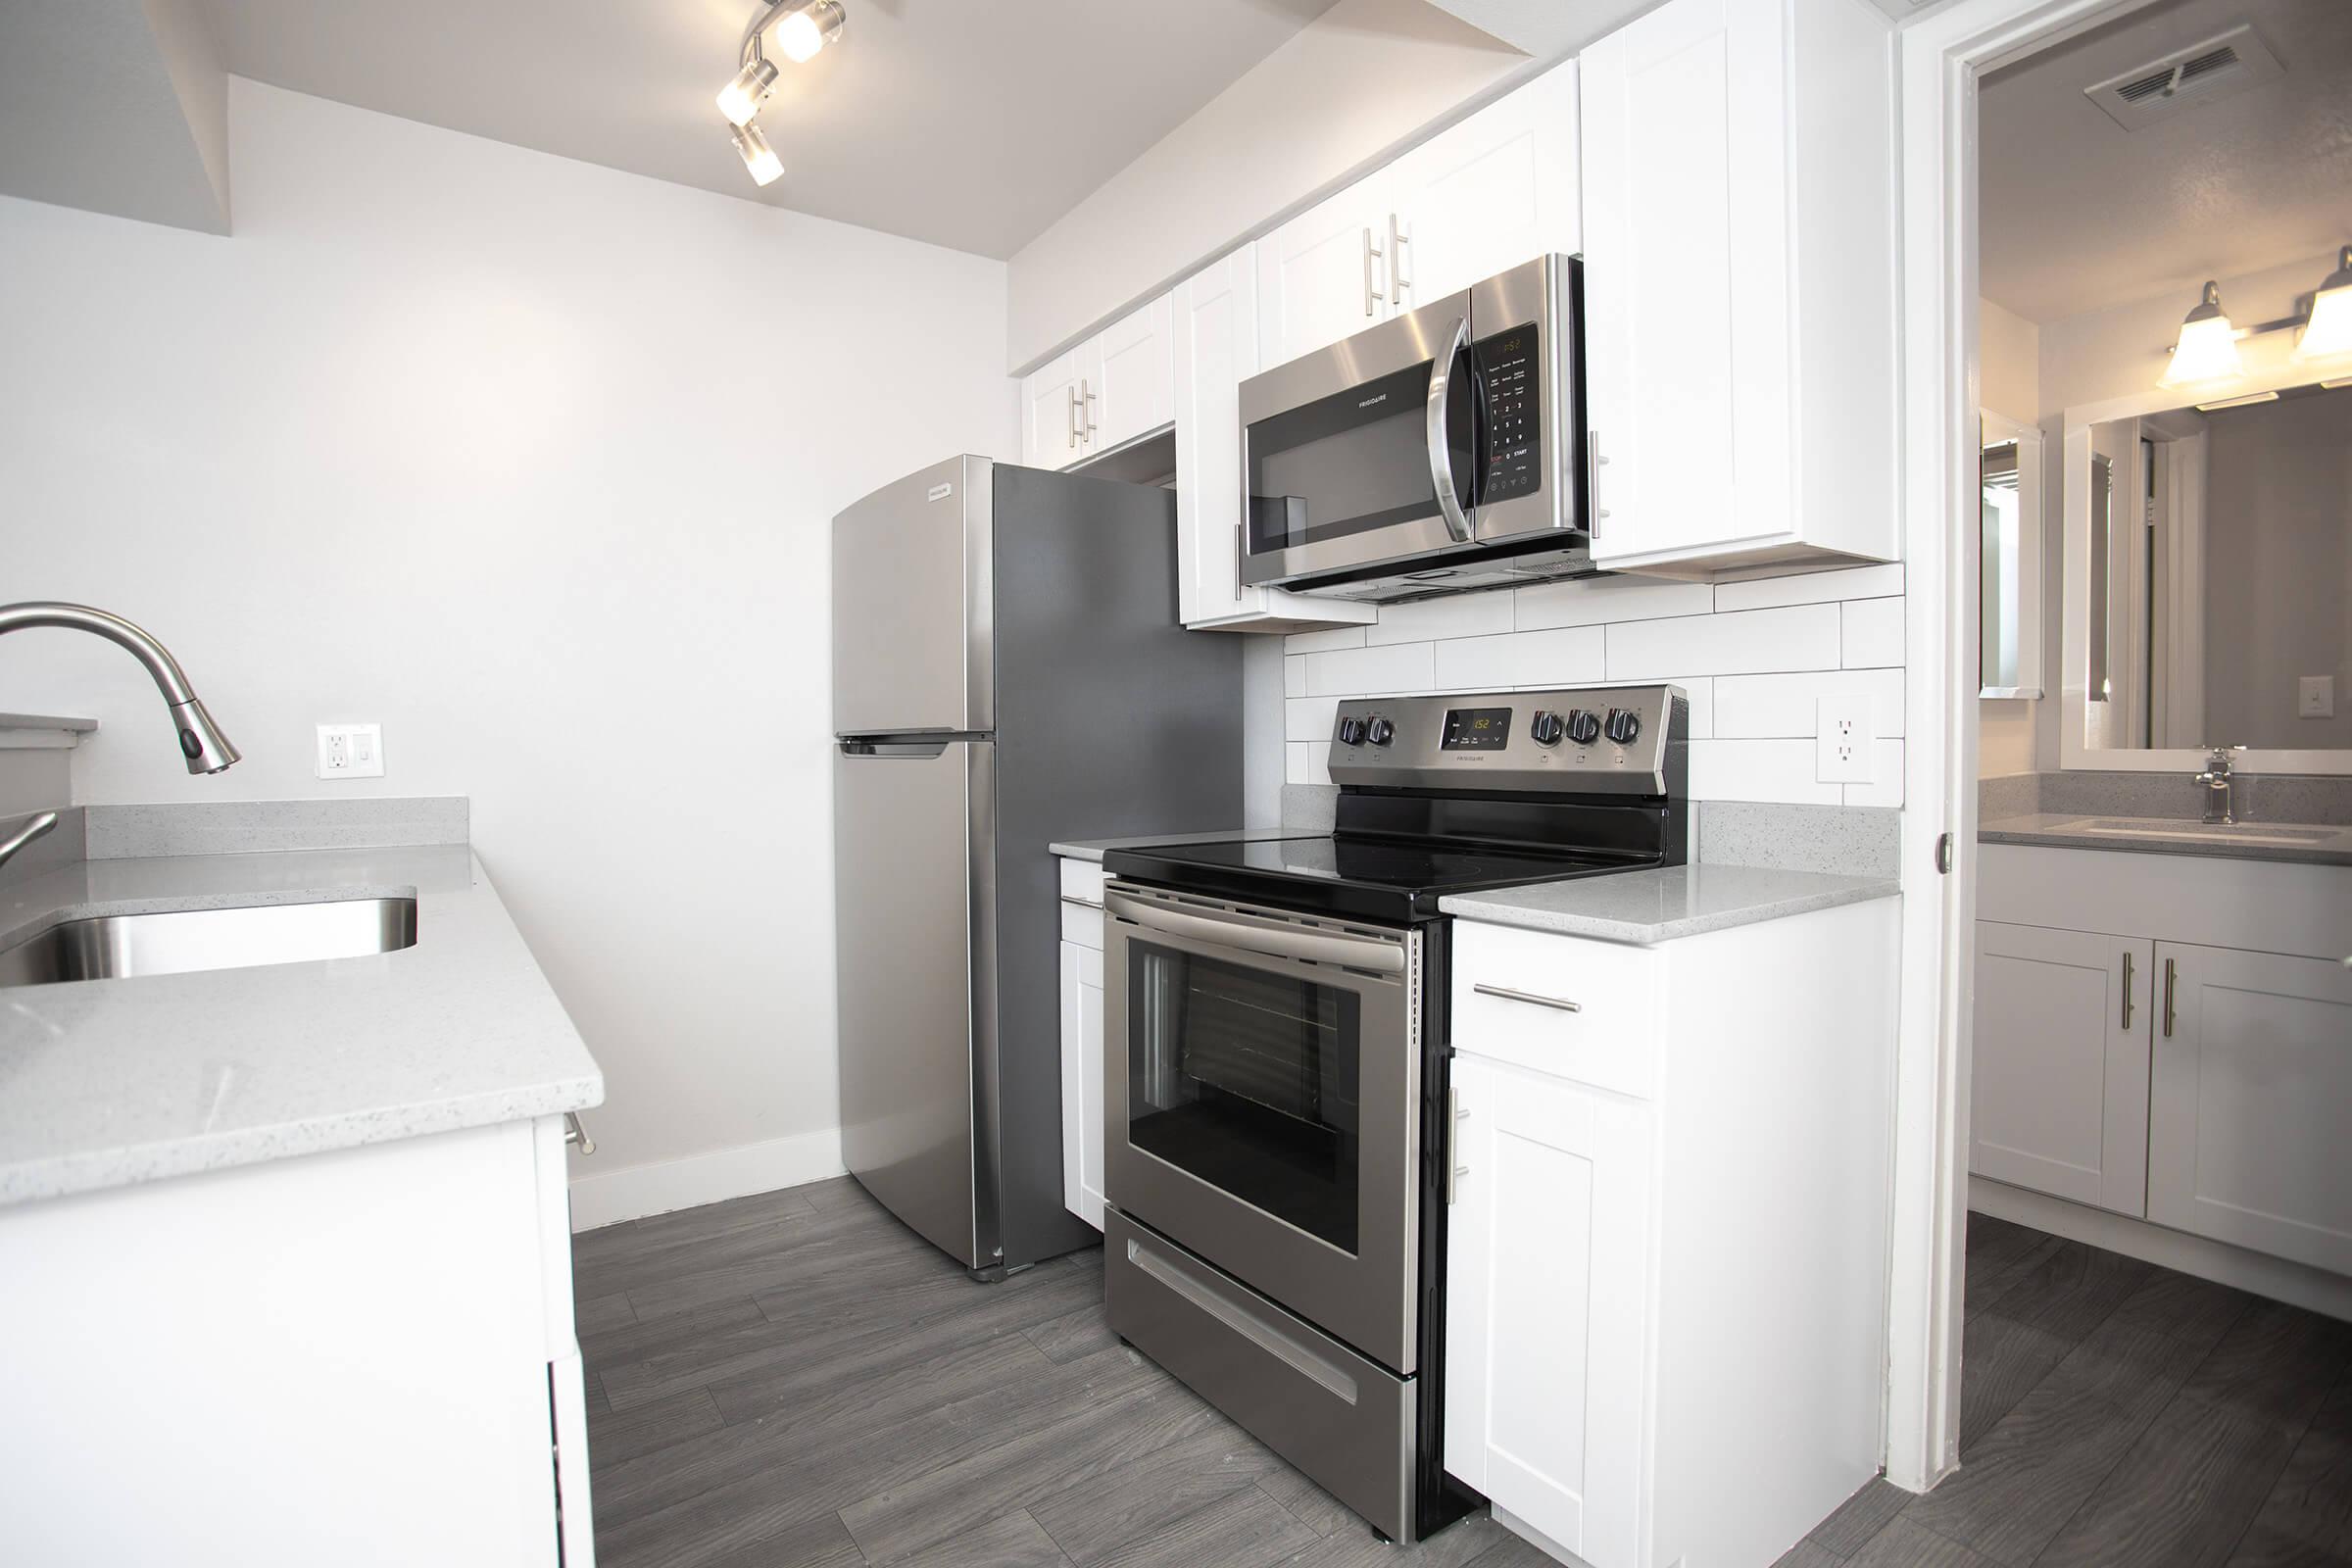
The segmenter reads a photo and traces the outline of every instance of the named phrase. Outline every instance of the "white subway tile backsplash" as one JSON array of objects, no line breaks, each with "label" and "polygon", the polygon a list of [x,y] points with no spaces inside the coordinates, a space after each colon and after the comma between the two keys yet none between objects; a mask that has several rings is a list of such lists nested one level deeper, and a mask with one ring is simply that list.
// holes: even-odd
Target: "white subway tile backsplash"
[{"label": "white subway tile backsplash", "polygon": [[1900,666],[1904,661],[1904,600],[1899,598],[1848,601],[1840,607],[1843,617],[1843,664],[1848,668],[1872,666]]},{"label": "white subway tile backsplash", "polygon": [[1341,699],[1337,697],[1290,698],[1286,703],[1286,741],[1329,740],[1336,722],[1337,710]]},{"label": "white subway tile backsplash", "polygon": [[1721,674],[1837,668],[1839,662],[1839,606],[1812,605],[1609,625],[1606,629],[1606,678],[1613,680],[1653,680],[1686,669]]},{"label": "white subway tile backsplash", "polygon": [[1843,786],[1843,803],[1849,806],[1898,807],[1903,805],[1905,751],[1903,741],[1880,739],[1874,748],[1874,779],[1866,784],[1849,783]]},{"label": "white subway tile backsplash", "polygon": [[1372,647],[1345,648],[1333,651],[1312,653],[1307,656],[1306,683],[1309,696],[1340,696],[1377,692],[1427,691],[1435,685],[1433,644],[1420,642]]},{"label": "white subway tile backsplash", "polygon": [[1367,628],[1361,624],[1312,632],[1289,634],[1285,640],[1286,654],[1306,654],[1365,646]]},{"label": "white subway tile backsplash", "polygon": [[1377,622],[1366,628],[1366,642],[1373,646],[1414,641],[1481,636],[1512,631],[1514,625],[1512,592],[1506,591],[1464,594],[1382,608]]},{"label": "white subway tile backsplash", "polygon": [[1286,783],[1329,786],[1332,782],[1328,770],[1330,741],[1286,743]]},{"label": "white subway tile backsplash", "polygon": [[1842,805],[1844,786],[1816,779],[1816,749],[1812,740],[1740,739],[1693,740],[1690,750],[1690,793],[1693,799]]},{"label": "white subway tile backsplash", "polygon": [[1305,655],[1290,654],[1285,657],[1285,697],[1298,697],[1305,695]]},{"label": "white subway tile backsplash", "polygon": [[1594,683],[1604,679],[1604,633],[1601,627],[1574,627],[1451,640],[1436,644],[1436,684],[1466,689]]},{"label": "white subway tile backsplash", "polygon": [[1705,614],[1716,608],[1716,590],[1708,584],[1619,576],[1582,579],[1516,589],[1516,628],[1523,631],[1556,627],[1593,625],[1622,621]]},{"label": "white subway tile backsplash", "polygon": [[1715,683],[1715,735],[1726,738],[1808,738],[1817,734],[1817,701],[1823,696],[1864,692],[1872,698],[1876,734],[1882,738],[1899,738],[1903,733],[1904,708],[1903,669],[1886,668],[1793,673],[1723,676]]},{"label": "white subway tile backsplash", "polygon": [[1904,569],[1900,564],[1887,564],[1721,584],[1715,588],[1715,609],[1724,612],[1901,595],[1904,591]]}]

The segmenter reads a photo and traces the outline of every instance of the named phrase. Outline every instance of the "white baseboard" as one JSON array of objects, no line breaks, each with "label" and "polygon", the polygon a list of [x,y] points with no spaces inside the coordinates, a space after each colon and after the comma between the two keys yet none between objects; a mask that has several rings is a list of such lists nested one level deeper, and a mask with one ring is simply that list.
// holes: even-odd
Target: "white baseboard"
[{"label": "white baseboard", "polygon": [[2352,1278],[2151,1223],[1972,1174],[1969,1187],[1970,1209],[2340,1319],[2352,1320]]},{"label": "white baseboard", "polygon": [[840,1129],[832,1128],[649,1164],[584,1174],[569,1184],[571,1229],[576,1233],[629,1220],[794,1186],[844,1173]]}]

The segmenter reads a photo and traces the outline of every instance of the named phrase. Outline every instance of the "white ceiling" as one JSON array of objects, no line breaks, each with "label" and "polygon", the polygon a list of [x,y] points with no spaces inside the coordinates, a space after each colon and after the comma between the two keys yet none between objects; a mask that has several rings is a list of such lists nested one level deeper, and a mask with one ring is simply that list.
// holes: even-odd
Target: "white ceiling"
[{"label": "white ceiling", "polygon": [[783,76],[760,121],[786,166],[785,177],[760,191],[743,171],[712,98],[731,75],[755,0],[204,0],[226,71],[283,87],[485,137],[1000,258],[1005,258],[1333,4],[1327,0],[849,0],[844,39],[804,67],[778,61]]},{"label": "white ceiling", "polygon": [[[2352,243],[2352,4],[2344,0],[2175,0],[2143,10],[1987,78],[1981,96],[1983,294],[2037,323],[2180,289],[2185,312],[2201,279],[2243,273]],[[2241,23],[2248,22],[2286,69],[2282,78],[2211,103],[2182,107],[2145,128],[2127,133],[2084,96],[2082,88]]]}]

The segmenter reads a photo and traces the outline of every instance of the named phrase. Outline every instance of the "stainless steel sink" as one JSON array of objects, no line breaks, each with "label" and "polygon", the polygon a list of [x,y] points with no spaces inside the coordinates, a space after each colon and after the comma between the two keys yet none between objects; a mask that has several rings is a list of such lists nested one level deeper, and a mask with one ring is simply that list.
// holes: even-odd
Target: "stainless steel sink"
[{"label": "stainless steel sink", "polygon": [[0,987],[269,965],[387,953],[416,945],[418,907],[414,897],[379,897],[194,910],[97,916],[62,923],[0,952]]}]

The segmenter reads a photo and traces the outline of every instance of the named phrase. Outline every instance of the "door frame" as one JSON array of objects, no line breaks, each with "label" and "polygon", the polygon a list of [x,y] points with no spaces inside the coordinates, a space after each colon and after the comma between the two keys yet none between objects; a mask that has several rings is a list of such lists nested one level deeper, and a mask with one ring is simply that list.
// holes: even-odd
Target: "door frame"
[{"label": "door frame", "polygon": [[[1897,35],[1900,153],[1907,705],[1930,721],[1914,723],[1905,747],[1904,914],[1889,1269],[1886,1469],[1894,1486],[1924,1492],[1957,1466],[1967,1169],[1978,756],[1979,526],[1978,211],[1977,82],[1981,72],[2148,4],[2151,0],[1962,0],[1903,25]],[[1937,840],[1950,833],[1951,875],[1936,875]]]}]

